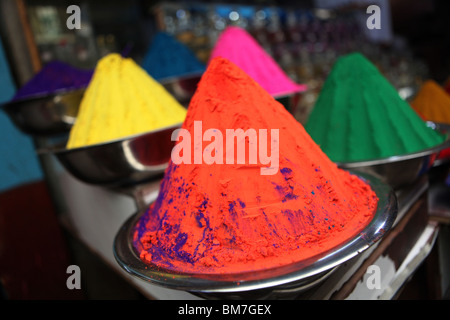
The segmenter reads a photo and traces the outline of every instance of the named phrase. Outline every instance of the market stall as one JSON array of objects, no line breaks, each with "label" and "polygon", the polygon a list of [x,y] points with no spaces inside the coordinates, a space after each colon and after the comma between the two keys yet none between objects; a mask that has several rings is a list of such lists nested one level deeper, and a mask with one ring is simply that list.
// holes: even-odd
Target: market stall
[{"label": "market stall", "polygon": [[[28,46],[28,77],[22,76],[16,94],[1,106],[15,127],[33,140],[56,209],[55,220],[70,240],[82,245],[132,289],[147,299],[326,299],[407,299],[419,293],[410,286],[418,281],[427,288],[425,299],[441,299],[448,295],[448,249],[450,136],[448,92],[427,73],[426,64],[412,54],[408,45],[375,41],[367,36],[360,6],[332,9],[306,4],[296,6],[273,3],[266,5],[164,2],[157,5],[114,2],[107,14],[98,4],[80,3],[77,7],[83,12],[81,29],[67,30],[63,24],[68,15],[63,5],[17,1],[16,11],[25,34],[9,44],[12,54],[22,45]],[[84,267],[74,251],[74,264]]]}]

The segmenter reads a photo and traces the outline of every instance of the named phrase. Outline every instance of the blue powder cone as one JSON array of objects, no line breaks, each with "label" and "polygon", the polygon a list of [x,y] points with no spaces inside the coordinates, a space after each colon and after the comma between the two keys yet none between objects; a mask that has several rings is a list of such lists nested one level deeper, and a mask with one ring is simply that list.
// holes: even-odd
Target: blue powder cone
[{"label": "blue powder cone", "polygon": [[202,74],[206,69],[205,65],[201,63],[190,49],[180,42],[168,34],[163,32],[158,32],[153,39],[152,43],[142,62],[142,66],[154,79],[159,80],[174,77],[184,77],[193,74]]}]

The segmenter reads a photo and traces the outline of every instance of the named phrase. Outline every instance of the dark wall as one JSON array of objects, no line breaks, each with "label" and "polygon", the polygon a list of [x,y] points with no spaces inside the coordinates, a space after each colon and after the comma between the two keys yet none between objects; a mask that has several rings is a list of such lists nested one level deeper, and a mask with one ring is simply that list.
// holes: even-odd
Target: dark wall
[{"label": "dark wall", "polygon": [[428,1],[418,0],[391,0],[391,7],[394,33],[404,36],[408,41],[415,55],[422,60],[428,65],[431,77],[435,80],[442,83],[450,76],[450,1],[446,0],[432,0]]}]

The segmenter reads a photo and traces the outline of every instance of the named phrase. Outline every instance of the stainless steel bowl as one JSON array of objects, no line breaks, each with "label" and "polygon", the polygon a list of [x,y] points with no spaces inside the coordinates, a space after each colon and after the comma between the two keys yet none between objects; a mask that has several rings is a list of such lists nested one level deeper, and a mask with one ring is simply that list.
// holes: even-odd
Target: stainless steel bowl
[{"label": "stainless steel bowl", "polygon": [[[435,167],[447,164],[450,162],[450,146],[448,145],[442,149],[433,164],[434,168]],[[447,135],[450,135],[450,124],[438,123],[428,122],[429,126],[433,127],[443,133]]]},{"label": "stainless steel bowl", "polygon": [[45,148],[38,150],[39,153],[46,154],[54,154],[65,169],[81,181],[91,184],[113,187],[121,187],[138,183],[149,180],[162,175],[167,166],[171,156],[171,152],[175,142],[170,139],[173,131],[182,125],[177,125],[117,140],[94,145],[72,149],[66,149],[65,146]]},{"label": "stainless steel bowl", "polygon": [[159,81],[162,86],[181,104],[187,107],[189,103],[197,88],[197,85],[201,78],[202,72],[178,77],[176,77],[162,79]]},{"label": "stainless steel bowl", "polygon": [[10,101],[2,106],[13,122],[19,129],[25,133],[38,136],[47,136],[60,134],[69,132],[75,121],[81,101],[84,95],[85,89],[77,89],[79,90],[61,91],[55,93],[44,95],[38,95],[22,99]]},{"label": "stainless steel bowl", "polygon": [[433,166],[434,162],[439,156],[440,152],[450,147],[450,133],[444,131],[442,125],[431,122],[427,122],[428,126],[446,135],[446,140],[442,143],[434,147],[423,150],[419,152],[379,159],[365,161],[345,162],[337,162],[337,165],[341,168],[370,174],[376,176],[396,190],[413,183],[418,177],[427,172]]},{"label": "stainless steel bowl", "polygon": [[173,289],[184,290],[203,297],[212,298],[234,299],[239,298],[270,298],[283,293],[285,298],[290,293],[295,294],[308,289],[324,280],[337,267],[365,250],[380,240],[391,228],[397,215],[397,199],[393,189],[372,175],[360,174],[360,178],[368,182],[379,198],[378,205],[372,221],[357,235],[347,242],[321,254],[299,262],[266,270],[227,274],[195,274],[178,272],[143,262],[133,244],[133,235],[137,222],[145,211],[136,213],[125,222],[116,235],[113,246],[115,258],[120,266],[130,274],[144,280],[157,285]]}]

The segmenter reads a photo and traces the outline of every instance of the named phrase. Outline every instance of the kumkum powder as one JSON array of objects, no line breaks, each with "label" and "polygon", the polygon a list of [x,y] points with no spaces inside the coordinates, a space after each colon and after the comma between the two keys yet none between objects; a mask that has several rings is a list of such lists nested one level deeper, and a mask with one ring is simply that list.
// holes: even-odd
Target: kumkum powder
[{"label": "kumkum powder", "polygon": [[411,107],[407,102],[400,97],[397,91],[372,63],[359,53],[352,53],[341,57],[336,61],[324,84],[317,100],[305,125],[305,129],[328,156],[332,160],[336,162],[347,162],[372,160],[422,151],[440,144],[445,140],[444,136],[430,128]]},{"label": "kumkum powder", "polygon": [[[227,129],[257,130],[264,129],[279,129],[278,139],[271,139],[271,144],[279,143],[279,170],[265,176],[261,171],[267,165],[260,159],[254,164],[238,162],[226,163],[226,155],[212,164],[196,164],[193,158],[197,149],[213,153],[221,151],[217,149],[210,150],[213,142],[205,140],[193,146],[192,164],[170,162],[161,183],[158,197],[142,215],[135,227],[133,243],[142,261],[180,272],[218,274],[254,271],[286,265],[319,255],[355,237],[372,219],[377,207],[378,198],[369,185],[357,176],[338,168],[321,150],[295,118],[254,80],[235,64],[224,58],[215,58],[209,64],[190,103],[182,128],[194,135],[196,123],[201,121],[203,133],[213,130],[225,133]],[[249,151],[252,140],[241,137]],[[183,143],[180,138],[176,145]]]},{"label": "kumkum powder", "polygon": [[239,67],[250,76],[271,95],[275,97],[281,97],[306,90],[306,85],[298,84],[291,80],[288,76],[271,56],[259,44],[249,33],[240,27],[232,26],[228,26],[220,35],[215,44],[210,56],[210,60],[216,57],[220,57],[225,58],[231,61]]},{"label": "kumkum powder", "polygon": [[428,80],[424,82],[417,94],[411,102],[413,109],[426,120],[446,124],[450,124],[450,95],[445,91],[446,90],[433,80]]},{"label": "kumkum powder", "polygon": [[76,148],[110,141],[148,132],[154,130],[179,124],[184,121],[186,114],[186,109],[160,84],[130,58],[125,58],[118,54],[114,53],[106,56],[97,63],[92,80],[87,88],[80,105],[76,121],[71,129],[67,149]]}]

